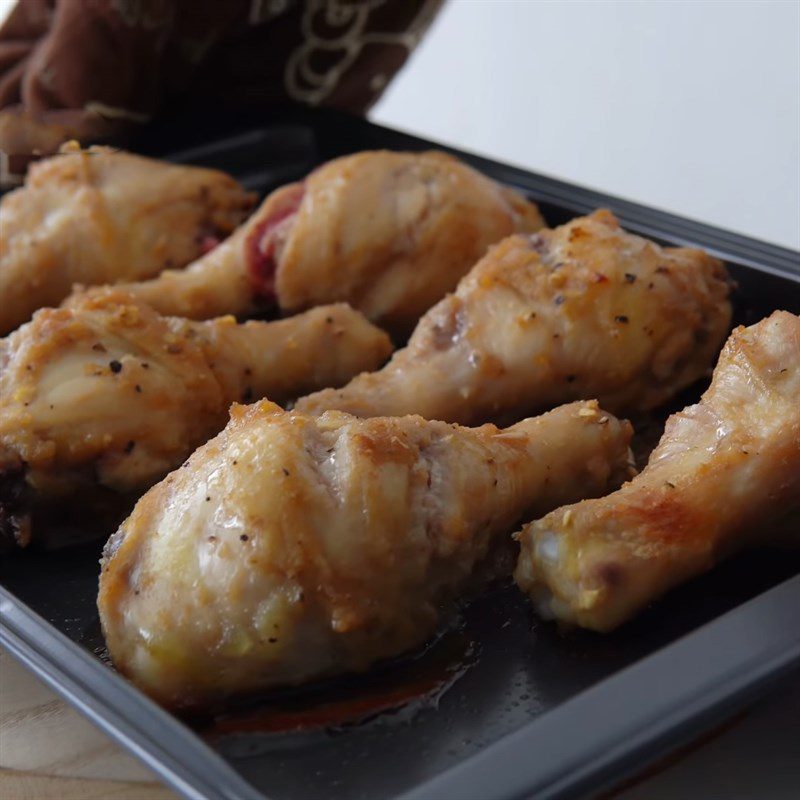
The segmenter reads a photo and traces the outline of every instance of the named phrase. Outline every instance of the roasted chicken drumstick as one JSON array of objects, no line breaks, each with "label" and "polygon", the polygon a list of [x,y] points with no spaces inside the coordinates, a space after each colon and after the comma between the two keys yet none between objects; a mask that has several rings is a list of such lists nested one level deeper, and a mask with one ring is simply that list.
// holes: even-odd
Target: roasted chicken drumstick
[{"label": "roasted chicken drumstick", "polygon": [[662,247],[622,230],[610,212],[600,211],[560,227],[528,236],[512,236],[494,247],[459,284],[458,289],[425,314],[407,345],[378,373],[360,375],[340,390],[327,389],[300,401],[297,408],[309,414],[336,408],[362,417],[416,413],[428,418],[470,424],[483,421],[517,419],[544,408],[578,398],[597,397],[604,408],[628,413],[655,407],[708,371],[730,325],[729,285],[723,264],[699,250]]},{"label": "roasted chicken drumstick", "polygon": [[98,146],[85,151],[73,148],[31,166],[24,186],[6,195],[0,204],[0,336],[26,322],[37,308],[57,305],[69,294],[74,283],[92,285],[147,279],[170,267],[181,267],[199,257],[207,248],[229,234],[245,217],[255,200],[230,177],[215,170],[173,165]]},{"label": "roasted chicken drumstick", "polygon": [[119,493],[141,493],[224,427],[232,401],[250,401],[266,396],[282,402],[311,388],[344,382],[359,371],[379,365],[392,350],[388,337],[345,304],[320,307],[283,321],[237,324],[231,316],[202,323],[164,317],[115,289],[75,302],[70,308],[40,310],[31,322],[0,342],[0,538],[14,538],[23,545],[31,534],[31,513],[65,500],[88,505],[92,495],[108,490]]},{"label": "roasted chicken drumstick", "polygon": [[473,430],[415,417],[362,420],[334,411],[315,419],[265,402],[233,409],[229,426],[141,499],[132,514],[105,546],[98,604],[106,639],[116,667],[151,695],[170,705],[198,704],[233,693],[302,682],[324,675],[357,670],[420,645],[437,630],[443,606],[487,575],[493,547],[507,541],[516,520],[531,509],[550,508],[564,499],[600,495],[627,475],[631,426],[599,411],[596,402],[574,403],[502,431],[490,424]]},{"label": "roasted chicken drumstick", "polygon": [[269,196],[243,229],[224,245],[182,272],[167,272],[154,281],[126,287],[164,313],[199,319],[225,313],[248,314],[265,302],[276,303],[286,312],[344,300],[387,328],[407,334],[426,310],[443,297],[485,252],[488,246],[512,233],[536,231],[544,225],[536,206],[444,153],[397,153],[380,151],[362,153],[334,160],[311,173],[304,182],[283,187]]},{"label": "roasted chicken drumstick", "polygon": [[[780,310],[752,327],[736,329],[725,346],[709,387],[700,402],[669,418],[663,438],[641,474],[612,495],[562,508],[523,529],[519,536],[522,548],[515,578],[543,615],[603,632],[616,627],[673,586],[708,569],[729,552],[770,539],[771,526],[800,509],[800,318]],[[800,516],[794,516],[794,536],[800,540]]]}]

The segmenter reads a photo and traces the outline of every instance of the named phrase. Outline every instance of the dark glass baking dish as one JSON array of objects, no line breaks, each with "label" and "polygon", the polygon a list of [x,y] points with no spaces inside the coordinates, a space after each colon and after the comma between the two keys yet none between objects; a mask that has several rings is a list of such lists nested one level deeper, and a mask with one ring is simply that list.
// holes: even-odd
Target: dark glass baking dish
[{"label": "dark glass baking dish", "polygon": [[[213,719],[180,720],[163,711],[117,675],[102,656],[95,601],[100,543],[54,552],[31,551],[0,557],[0,642],[60,694],[187,798],[361,799],[372,798],[509,800],[522,797],[561,798],[593,795],[731,714],[800,664],[800,551],[757,551],[733,559],[674,593],[611,636],[559,632],[556,627],[536,620],[514,587],[500,587],[466,605],[457,623],[423,654],[309,690],[271,694]],[[177,161],[223,168],[261,193],[305,174],[318,163],[347,152],[378,148],[417,150],[441,146],[331,111],[280,110],[265,114],[180,114],[145,133],[132,149]],[[601,206],[614,210],[626,228],[665,243],[701,246],[724,259],[738,284],[736,321],[752,322],[780,307],[800,314],[800,254],[567,183],[457,151],[452,151],[490,176],[520,190],[538,202],[551,225]]]}]

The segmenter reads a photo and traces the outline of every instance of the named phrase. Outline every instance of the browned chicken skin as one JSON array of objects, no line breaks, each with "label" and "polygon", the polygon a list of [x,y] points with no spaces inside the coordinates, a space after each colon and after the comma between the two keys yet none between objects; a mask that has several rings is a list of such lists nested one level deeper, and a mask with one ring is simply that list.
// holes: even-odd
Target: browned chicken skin
[{"label": "browned chicken skin", "polygon": [[165,313],[200,318],[226,313],[246,314],[265,302],[277,302],[282,310],[295,311],[330,302],[345,301],[385,327],[406,335],[424,312],[448,292],[493,243],[514,232],[532,232],[544,226],[536,206],[444,153],[399,153],[365,152],[334,160],[313,171],[304,182],[283,187],[269,196],[245,227],[230,242],[182,272],[170,272],[148,283],[126,287]]},{"label": "browned chicken skin", "polygon": [[144,496],[105,549],[98,608],[114,665],[148,693],[170,705],[198,704],[234,693],[303,682],[320,676],[357,670],[420,645],[435,632],[449,601],[492,575],[487,563],[496,545],[502,546],[520,515],[573,498],[602,494],[629,474],[630,425],[603,413],[594,401],[569,405],[503,430],[487,425],[473,430],[414,417],[361,420],[335,411],[314,419],[264,402],[234,409],[228,427]]},{"label": "browned chicken skin", "polygon": [[0,334],[7,333],[29,319],[37,308],[57,305],[69,294],[74,283],[93,285],[147,279],[170,267],[181,267],[199,257],[207,248],[230,233],[244,218],[255,200],[229,176],[215,170],[173,165],[97,146],[85,151],[67,148],[63,153],[32,165],[24,186],[4,196],[0,205]]},{"label": "browned chicken skin", "polygon": [[119,287],[164,314],[200,320],[231,314],[244,317],[265,308],[274,308],[277,303],[274,282],[274,266],[261,251],[261,242],[268,233],[292,220],[288,213],[294,210],[298,193],[302,195],[302,184],[291,184],[270,194],[243,225],[222,243],[186,269],[164,271],[156,279],[123,285]]},{"label": "browned chicken skin", "polygon": [[428,418],[470,424],[491,419],[514,419],[580,397],[597,397],[603,407],[628,413],[650,409],[668,400],[674,393],[707,373],[730,325],[729,282],[723,264],[699,250],[663,247],[623,231],[609,211],[599,211],[563,226],[526,237],[513,235],[493,248],[460,283],[455,293],[445,298],[423,317],[407,345],[379,372],[358,376],[341,390],[327,389],[298,402],[297,408],[308,414],[336,408],[362,417],[416,413]]},{"label": "browned chicken skin", "polygon": [[[341,383],[363,369],[379,365],[392,350],[388,337],[345,304],[325,306],[282,321],[237,323],[231,316],[200,323],[160,316],[149,307],[114,289],[75,302],[70,308],[41,310],[31,322],[0,342],[0,527],[24,544],[30,533],[28,510],[75,498],[87,504],[93,492],[105,489],[123,494],[143,491],[184,460],[197,447],[224,427],[231,402],[256,400],[266,395],[281,403],[313,387]],[[22,481],[28,500],[14,510],[11,485]]]},{"label": "browned chicken skin", "polygon": [[[602,631],[616,627],[673,586],[712,567],[722,557],[747,545],[769,542],[776,522],[788,517],[795,539],[800,541],[800,411],[800,318],[780,310],[752,327],[736,329],[724,347],[710,387],[698,403],[670,417],[663,437],[643,472],[612,495],[560,509],[521,530],[522,549],[515,578],[544,616]],[[773,531],[783,537],[789,532],[784,524]]]}]

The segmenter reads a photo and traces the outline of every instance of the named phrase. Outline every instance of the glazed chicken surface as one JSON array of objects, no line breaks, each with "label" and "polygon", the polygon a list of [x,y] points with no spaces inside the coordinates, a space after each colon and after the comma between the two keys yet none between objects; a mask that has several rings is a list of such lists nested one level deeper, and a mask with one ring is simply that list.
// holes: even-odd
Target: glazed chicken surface
[{"label": "glazed chicken surface", "polygon": [[28,320],[37,308],[57,305],[69,294],[74,283],[93,285],[147,279],[170,267],[181,267],[198,258],[205,249],[230,233],[244,219],[255,200],[228,175],[214,170],[173,165],[98,146],[82,151],[75,146],[31,166],[24,186],[5,195],[0,203],[0,334],[6,334]]},{"label": "glazed chicken surface", "polygon": [[673,586],[712,567],[722,557],[745,546],[768,542],[775,531],[800,541],[800,411],[800,318],[780,310],[752,327],[736,329],[726,343],[710,385],[700,402],[669,418],[663,438],[640,475],[610,496],[561,508],[524,528],[519,536],[522,548],[515,576],[520,587],[530,595],[538,611],[547,617],[602,631],[616,627]]},{"label": "glazed chicken surface", "polygon": [[356,377],[341,390],[327,389],[299,401],[297,408],[308,414],[336,408],[361,417],[412,414],[464,424],[515,419],[569,400],[594,396],[609,410],[628,413],[654,408],[708,372],[730,326],[729,282],[723,264],[699,250],[663,247],[623,231],[609,211],[601,210],[557,228],[527,236],[511,236],[493,248],[460,283],[455,293],[442,300],[423,317],[408,343],[381,371]]},{"label": "glazed chicken surface", "polygon": [[304,182],[284,186],[269,196],[245,227],[230,242],[183,271],[166,273],[156,280],[128,288],[164,313],[199,318],[228,313],[245,314],[264,303],[277,303],[282,310],[294,311],[337,301],[347,301],[371,319],[396,332],[408,334],[423,313],[451,290],[491,244],[512,233],[537,231],[544,224],[536,206],[444,153],[399,153],[376,150],[333,160],[311,173]]},{"label": "glazed chicken surface", "polygon": [[147,692],[168,705],[200,704],[233,693],[303,682],[320,676],[365,669],[379,659],[398,655],[425,642],[435,632],[449,601],[498,573],[490,567],[493,547],[508,544],[515,522],[533,509],[549,509],[569,498],[601,495],[629,475],[630,425],[600,411],[595,401],[571,404],[503,430],[491,425],[469,429],[417,417],[360,419],[335,411],[313,418],[264,402],[234,409],[226,430],[194,453],[186,464],[149,491],[105,547],[98,604],[105,636],[116,667]]},{"label": "glazed chicken surface", "polygon": [[224,428],[232,401],[248,402],[266,396],[281,403],[313,387],[342,383],[360,371],[380,364],[391,352],[389,337],[344,303],[322,307],[282,321],[237,323],[231,316],[201,323],[163,316],[115,289],[76,302],[69,308],[40,310],[28,324],[0,342],[0,538],[14,538],[22,545],[31,537],[30,511],[64,499],[88,504],[92,493],[105,489],[120,493],[141,492],[178,465],[197,447]]}]

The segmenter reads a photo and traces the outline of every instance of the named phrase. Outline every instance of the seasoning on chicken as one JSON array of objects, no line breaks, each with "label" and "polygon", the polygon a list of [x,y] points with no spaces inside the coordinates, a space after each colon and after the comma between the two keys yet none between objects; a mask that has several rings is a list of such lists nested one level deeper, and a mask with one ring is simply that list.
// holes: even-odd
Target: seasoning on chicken
[{"label": "seasoning on chicken", "polygon": [[28,320],[37,308],[57,305],[68,295],[75,283],[93,285],[150,279],[165,269],[185,266],[230,233],[245,218],[255,199],[229,176],[215,170],[169,164],[102,147],[81,151],[74,143],[58,155],[31,165],[25,185],[3,197],[0,209],[0,334],[6,334]]},{"label": "seasoning on chicken", "polygon": [[731,313],[728,277],[722,263],[700,250],[662,247],[624,231],[609,211],[601,210],[563,226],[528,236],[511,236],[493,248],[460,283],[455,293],[441,301],[423,317],[408,343],[381,371],[356,377],[342,389],[327,389],[300,401],[297,408],[308,414],[336,408],[361,417],[412,414],[464,424],[513,420],[573,399],[597,397],[602,406],[616,413],[631,413],[659,406],[684,387],[708,373],[729,328]]},{"label": "seasoning on chicken", "polygon": [[199,318],[228,313],[247,314],[264,303],[277,303],[282,310],[295,311],[330,302],[346,301],[383,326],[401,334],[408,334],[422,314],[451,290],[489,246],[511,233],[536,231],[544,224],[536,206],[444,153],[399,153],[381,151],[360,153],[331,161],[311,173],[305,181],[281,188],[268,197],[246,226],[224,246],[182,272],[169,272],[148,283],[127,287],[163,313]]},{"label": "seasoning on chicken", "polygon": [[144,496],[105,548],[98,607],[114,666],[147,692],[168,705],[200,704],[235,693],[307,681],[321,676],[365,669],[378,660],[398,655],[420,645],[435,633],[449,602],[490,578],[495,548],[512,543],[509,534],[521,516],[574,498],[603,494],[629,474],[630,425],[603,413],[594,401],[571,404],[503,430],[489,424],[473,430],[414,417],[361,420],[335,411],[316,418],[282,410],[268,402],[234,408],[227,428]]},{"label": "seasoning on chicken", "polygon": [[615,628],[672,587],[708,569],[729,553],[753,544],[768,543],[773,533],[789,534],[781,519],[791,520],[795,540],[800,535],[800,471],[800,317],[781,311],[750,327],[736,329],[725,346],[709,387],[699,402],[670,417],[662,439],[643,472],[612,495],[562,508],[524,528],[519,536],[522,549],[515,577],[520,587],[530,595],[538,611],[546,617],[602,631]]},{"label": "seasoning on chicken", "polygon": [[40,310],[28,324],[0,342],[0,538],[24,544],[31,534],[33,520],[55,504],[77,505],[91,515],[92,499],[104,502],[109,492],[121,495],[140,494],[225,426],[230,403],[269,397],[282,403],[313,387],[341,384],[359,371],[379,365],[392,351],[388,337],[345,304],[320,307],[283,321],[237,324],[231,316],[202,323],[164,317],[115,289],[76,302],[69,308]]}]

